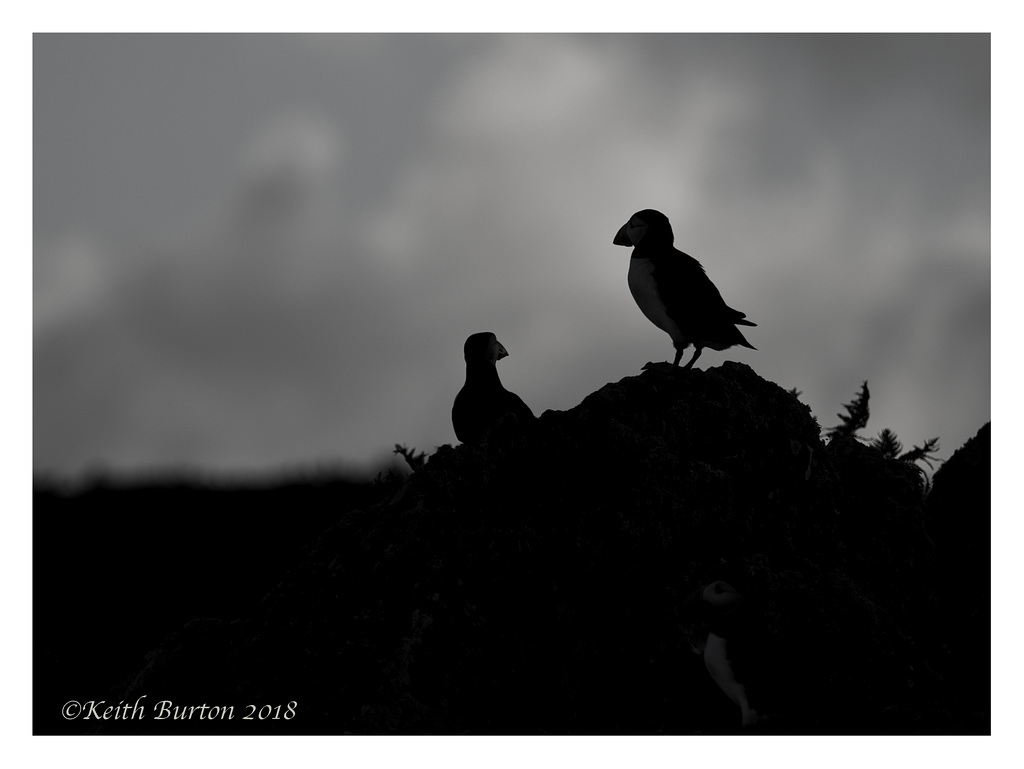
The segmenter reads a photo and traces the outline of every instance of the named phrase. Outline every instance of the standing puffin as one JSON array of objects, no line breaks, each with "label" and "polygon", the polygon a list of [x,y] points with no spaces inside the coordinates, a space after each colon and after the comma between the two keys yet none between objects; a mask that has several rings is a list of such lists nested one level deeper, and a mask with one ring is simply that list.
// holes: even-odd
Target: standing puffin
[{"label": "standing puffin", "polygon": [[495,365],[498,360],[508,356],[508,352],[492,332],[481,332],[469,336],[464,345],[464,356],[466,364],[466,382],[456,397],[452,410],[452,422],[456,436],[463,443],[479,442],[485,432],[496,424],[498,420],[510,414],[514,415],[522,422],[532,422],[536,419],[532,411],[519,396],[505,389],[501,383]]},{"label": "standing puffin", "polygon": [[628,285],[637,304],[648,319],[670,335],[675,349],[674,366],[678,366],[684,350],[692,344],[696,352],[683,369],[690,369],[706,347],[721,351],[737,344],[756,350],[744,337],[736,325],[757,326],[741,312],[728,307],[698,261],[673,246],[674,237],[668,218],[658,211],[648,208],[636,213],[618,231],[613,240],[614,245],[633,247],[628,274]]}]

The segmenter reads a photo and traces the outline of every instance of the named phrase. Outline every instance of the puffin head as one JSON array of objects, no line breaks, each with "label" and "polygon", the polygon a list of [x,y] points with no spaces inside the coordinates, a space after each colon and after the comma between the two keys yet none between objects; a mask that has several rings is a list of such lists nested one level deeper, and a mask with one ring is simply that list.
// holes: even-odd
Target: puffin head
[{"label": "puffin head", "polygon": [[613,240],[613,244],[624,246],[637,246],[644,240],[644,246],[656,243],[670,244],[675,240],[668,218],[659,211],[652,209],[646,209],[637,212],[619,229]]},{"label": "puffin head", "polygon": [[503,346],[497,339],[495,334],[490,332],[479,332],[468,337],[464,345],[464,358],[467,363],[495,363],[502,358],[507,357],[508,353]]}]

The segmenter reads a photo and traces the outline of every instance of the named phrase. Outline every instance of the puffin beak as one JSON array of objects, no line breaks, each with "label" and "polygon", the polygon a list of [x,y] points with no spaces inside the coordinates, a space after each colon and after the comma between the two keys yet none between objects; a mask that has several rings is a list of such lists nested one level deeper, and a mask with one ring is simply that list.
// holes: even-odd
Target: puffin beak
[{"label": "puffin beak", "polygon": [[642,222],[635,225],[631,225],[632,219],[620,228],[613,240],[613,244],[624,246],[637,246],[645,234],[648,226]]},{"label": "puffin beak", "polygon": [[505,357],[508,357],[508,353],[504,347],[500,342],[496,342],[497,356],[496,360],[499,360]]}]

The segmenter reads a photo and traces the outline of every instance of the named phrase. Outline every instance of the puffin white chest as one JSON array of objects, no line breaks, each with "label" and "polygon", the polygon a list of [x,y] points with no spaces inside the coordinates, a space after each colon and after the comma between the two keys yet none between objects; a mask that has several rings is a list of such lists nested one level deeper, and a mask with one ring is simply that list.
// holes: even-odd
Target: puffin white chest
[{"label": "puffin white chest", "polygon": [[677,347],[685,347],[688,343],[675,322],[668,315],[657,288],[653,274],[654,262],[647,258],[630,258],[627,280],[631,294],[644,315],[654,324],[669,334]]}]

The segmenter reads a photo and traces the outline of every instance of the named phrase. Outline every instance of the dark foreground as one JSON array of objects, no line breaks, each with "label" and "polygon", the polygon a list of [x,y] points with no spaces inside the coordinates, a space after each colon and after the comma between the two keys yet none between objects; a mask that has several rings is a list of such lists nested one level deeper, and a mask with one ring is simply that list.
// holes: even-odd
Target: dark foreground
[{"label": "dark foreground", "polygon": [[38,734],[726,734],[739,732],[739,715],[691,649],[708,631],[680,609],[694,587],[724,578],[749,598],[754,618],[741,645],[742,670],[761,711],[774,715],[758,732],[806,734],[989,734],[989,431],[987,425],[937,472],[929,495],[917,470],[851,438],[822,445],[817,424],[797,398],[738,363],[706,371],[651,371],[604,387],[568,412],[547,412],[530,433],[506,424],[483,446],[442,447],[408,479],[371,484],[319,481],[255,489],[212,489],[187,485],[100,489],[72,498],[37,490],[34,515],[34,731]]}]

